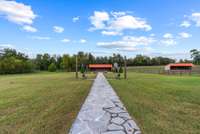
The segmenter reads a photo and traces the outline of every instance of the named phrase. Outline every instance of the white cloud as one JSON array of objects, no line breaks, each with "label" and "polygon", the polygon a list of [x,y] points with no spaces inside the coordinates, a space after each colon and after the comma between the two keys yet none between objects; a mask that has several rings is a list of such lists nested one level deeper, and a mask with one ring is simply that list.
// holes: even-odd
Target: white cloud
[{"label": "white cloud", "polygon": [[117,48],[118,51],[123,51],[130,52],[134,52],[147,53],[154,51],[154,49],[150,47],[134,48],[135,47],[128,47],[124,48]]},{"label": "white cloud", "polygon": [[[122,33],[123,30],[130,29],[141,29],[147,31],[151,30],[152,28],[144,19],[130,15],[129,15],[125,12],[111,12],[110,14],[104,11],[103,12],[99,11],[95,11],[93,16],[90,17],[91,24],[94,26],[89,29],[90,30],[105,30],[101,32],[103,33],[101,34],[107,33],[105,34],[110,35],[111,31],[113,34],[113,32],[117,33]],[[120,34],[116,34],[114,35],[118,35]]]},{"label": "white cloud", "polygon": [[27,25],[25,25],[25,27],[24,25],[22,29],[28,32],[37,32],[37,29],[31,26]]},{"label": "white cloud", "polygon": [[71,40],[66,38],[60,41],[64,43],[69,43],[70,41]]},{"label": "white cloud", "polygon": [[136,46],[139,45],[148,45],[156,41],[156,40],[151,37],[139,36],[141,37],[129,36],[124,36],[123,39],[125,41],[128,43],[135,44]]},{"label": "white cloud", "polygon": [[109,14],[107,12],[101,11],[103,12],[99,11],[95,11],[93,16],[90,16],[90,20],[92,24],[94,27],[90,28],[90,30],[103,29],[105,28],[105,26],[104,22],[109,20],[110,18],[109,19]]},{"label": "white cloud", "polygon": [[112,36],[121,35],[123,34],[121,32],[113,31],[102,31],[101,33],[104,35]]},{"label": "white cloud", "polygon": [[60,33],[64,32],[64,28],[59,26],[54,26],[53,28],[54,32],[59,33]]},{"label": "white cloud", "polygon": [[115,50],[122,51],[126,51],[128,52],[131,51],[129,52],[134,51],[138,51],[140,49],[133,47],[126,47],[122,48],[118,48]]},{"label": "white cloud", "polygon": [[179,33],[180,38],[187,38],[192,37],[192,35],[188,33],[184,32],[180,32],[182,33]]},{"label": "white cloud", "polygon": [[148,25],[146,21],[140,18],[129,15],[124,15],[126,16],[122,16],[115,19],[117,20],[112,21],[109,27],[109,29],[113,29],[117,31],[121,31],[127,29],[142,29],[148,31],[152,29],[150,25]]},{"label": "white cloud", "polygon": [[178,52],[174,53],[166,52],[160,52],[158,53],[152,53],[149,55],[153,57],[162,56],[171,58],[175,59],[173,58],[180,59],[190,59],[190,53],[186,52]]},{"label": "white cloud", "polygon": [[5,17],[8,21],[24,26],[21,28],[28,32],[37,32],[37,29],[31,26],[32,25],[34,20],[37,16],[32,10],[31,6],[25,4],[10,0],[0,0],[0,17]]},{"label": "white cloud", "polygon": [[88,41],[84,39],[80,39],[80,43],[84,44],[85,43]]},{"label": "white cloud", "polygon": [[197,13],[192,13],[191,17],[190,18],[191,20],[195,22],[197,27],[200,27],[200,12],[195,12]]},{"label": "white cloud", "polygon": [[170,33],[166,33],[163,35],[163,39],[159,42],[162,44],[163,44],[167,46],[171,46],[177,44],[177,43],[174,38],[172,34]]},{"label": "white cloud", "polygon": [[38,40],[50,40],[51,38],[50,37],[40,36],[33,36],[30,38]]},{"label": "white cloud", "polygon": [[180,25],[180,27],[184,27],[187,28],[191,26],[190,22],[188,21],[183,21]]},{"label": "white cloud", "polygon": [[191,26],[193,22],[196,26],[196,27],[200,27],[200,12],[194,12],[190,15],[187,15],[183,16],[187,19],[183,21],[180,25],[182,27],[186,27],[187,28]]},{"label": "white cloud", "polygon": [[0,50],[6,48],[13,48],[15,47],[11,44],[0,44]]},{"label": "white cloud", "polygon": [[153,33],[149,35],[152,37],[154,37],[156,35]]},{"label": "white cloud", "polygon": [[177,40],[183,38],[188,38],[192,36],[191,34],[184,32],[182,32],[178,34],[179,35],[175,37],[170,33],[166,33],[164,34],[162,40],[161,38],[160,43],[165,45],[168,46],[172,46],[177,44]]},{"label": "white cloud", "polygon": [[143,51],[147,52],[151,52],[155,50],[151,47],[145,47],[144,46]]},{"label": "white cloud", "polygon": [[167,38],[165,39],[169,38],[173,38],[173,35],[170,33],[165,33],[163,36],[163,38]]},{"label": "white cloud", "polygon": [[126,12],[121,12],[123,11],[119,12],[111,12],[111,15],[115,17],[116,18],[126,15]]},{"label": "white cloud", "polygon": [[112,56],[114,54],[110,51],[90,51],[90,53],[94,54],[96,56],[103,56],[107,55],[108,56]]},{"label": "white cloud", "polygon": [[119,50],[125,50],[127,51],[130,50],[128,51],[133,50],[131,51],[136,50],[138,49],[137,46],[146,46],[150,44],[151,44],[156,41],[156,40],[150,37],[140,36],[141,37],[129,36],[124,36],[121,40],[117,41],[107,42],[99,42],[96,44],[100,47],[114,49],[112,48]]},{"label": "white cloud", "polygon": [[176,44],[178,43],[173,39],[163,39],[165,40],[161,40],[161,43],[166,45],[167,46],[177,45]]},{"label": "white cloud", "polygon": [[72,19],[73,22],[76,22],[81,18],[78,16],[74,17]]},{"label": "white cloud", "polygon": [[12,22],[19,24],[26,24],[30,25],[32,24],[34,19],[35,19],[37,15],[33,12],[31,6],[23,4],[24,3],[19,3],[15,1],[5,0],[0,0],[0,15],[4,16],[6,19]]}]

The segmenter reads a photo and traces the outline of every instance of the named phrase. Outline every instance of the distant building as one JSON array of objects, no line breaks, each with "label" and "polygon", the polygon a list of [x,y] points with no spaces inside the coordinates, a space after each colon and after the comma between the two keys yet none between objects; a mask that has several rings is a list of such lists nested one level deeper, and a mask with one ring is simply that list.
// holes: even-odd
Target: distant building
[{"label": "distant building", "polygon": [[165,71],[169,72],[167,73],[172,73],[170,72],[174,73],[179,72],[181,73],[184,72],[182,73],[187,72],[191,73],[192,69],[194,66],[192,63],[176,63],[174,64],[169,64],[165,66]]},{"label": "distant building", "polygon": [[90,71],[103,71],[101,72],[106,71],[111,71],[113,66],[111,65],[113,64],[89,64],[88,68],[89,68]]}]

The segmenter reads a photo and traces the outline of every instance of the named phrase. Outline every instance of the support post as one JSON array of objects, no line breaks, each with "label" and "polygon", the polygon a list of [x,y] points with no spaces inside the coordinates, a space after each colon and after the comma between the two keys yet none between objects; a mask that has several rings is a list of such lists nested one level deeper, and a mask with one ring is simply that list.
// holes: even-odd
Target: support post
[{"label": "support post", "polygon": [[127,68],[126,55],[124,58],[124,79],[127,79]]},{"label": "support post", "polygon": [[76,79],[78,79],[78,56],[76,54]]}]

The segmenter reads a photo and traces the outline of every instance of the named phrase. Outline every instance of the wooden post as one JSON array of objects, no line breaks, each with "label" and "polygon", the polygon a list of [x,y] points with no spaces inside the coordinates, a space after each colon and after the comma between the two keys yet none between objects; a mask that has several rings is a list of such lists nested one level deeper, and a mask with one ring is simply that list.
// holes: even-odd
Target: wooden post
[{"label": "wooden post", "polygon": [[76,79],[78,79],[78,56],[76,54]]},{"label": "wooden post", "polygon": [[126,55],[124,58],[124,79],[127,79],[127,68]]}]

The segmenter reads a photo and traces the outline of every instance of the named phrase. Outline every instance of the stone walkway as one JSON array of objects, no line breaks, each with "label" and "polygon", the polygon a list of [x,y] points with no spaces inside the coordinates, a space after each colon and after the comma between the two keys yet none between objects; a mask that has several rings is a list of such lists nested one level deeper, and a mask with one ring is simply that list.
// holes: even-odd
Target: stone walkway
[{"label": "stone walkway", "polygon": [[141,134],[139,127],[136,124],[131,118],[126,109],[123,105],[114,91],[102,73],[98,73],[97,77],[94,82],[91,90],[77,117],[70,131],[70,134]]}]

